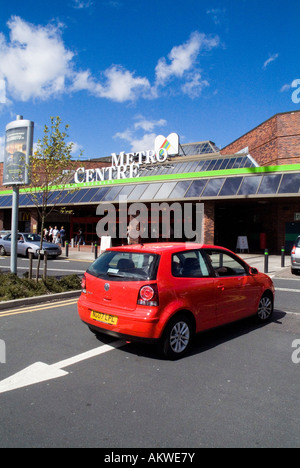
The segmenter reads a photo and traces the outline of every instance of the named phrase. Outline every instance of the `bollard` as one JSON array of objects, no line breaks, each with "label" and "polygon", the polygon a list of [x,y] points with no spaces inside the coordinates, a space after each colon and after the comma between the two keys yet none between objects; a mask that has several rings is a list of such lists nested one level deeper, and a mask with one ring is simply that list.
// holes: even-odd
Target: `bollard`
[{"label": "bollard", "polygon": [[98,253],[98,248],[97,243],[95,243],[94,248],[94,258],[97,259]]},{"label": "bollard", "polygon": [[281,267],[284,268],[285,266],[285,249],[284,245],[281,249]]},{"label": "bollard", "polygon": [[47,266],[48,256],[48,252],[46,251],[44,251],[44,261],[43,276],[43,280],[46,281],[47,277]]},{"label": "bollard", "polygon": [[268,273],[268,271],[269,257],[268,259],[269,254],[268,249],[265,249],[264,253],[265,257],[264,266],[264,273]]},{"label": "bollard", "polygon": [[29,277],[30,281],[32,279],[33,265],[33,251],[29,251]]},{"label": "bollard", "polygon": [[68,257],[69,253],[69,245],[67,241],[65,244],[65,256]]}]

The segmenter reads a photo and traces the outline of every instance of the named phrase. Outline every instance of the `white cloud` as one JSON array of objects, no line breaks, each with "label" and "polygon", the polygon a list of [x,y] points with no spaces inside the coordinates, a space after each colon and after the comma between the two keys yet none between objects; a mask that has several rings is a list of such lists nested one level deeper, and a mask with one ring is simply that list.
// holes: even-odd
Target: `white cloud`
[{"label": "white cloud", "polygon": [[211,20],[217,25],[221,23],[226,12],[226,9],[224,8],[211,8],[213,9],[209,9],[205,12],[213,19]]},{"label": "white cloud", "polygon": [[200,73],[196,73],[192,75],[191,76],[182,87],[182,91],[186,94],[191,98],[196,98],[200,96],[204,88],[209,86],[209,84],[207,80],[202,80],[201,75]]},{"label": "white cloud", "polygon": [[136,138],[131,140],[131,149],[133,152],[144,151],[150,150],[154,148],[154,144],[156,136],[158,136],[154,133],[150,133],[152,134],[146,134],[140,138]]},{"label": "white cloud", "polygon": [[120,66],[112,66],[103,73],[104,78],[103,83],[96,81],[88,70],[77,73],[74,77],[74,81],[71,89],[75,91],[83,90],[87,90],[98,97],[110,99],[117,102],[133,101],[142,95],[143,96],[149,94],[150,88],[150,84],[147,78],[141,77],[135,77],[134,73],[127,70]]},{"label": "white cloud", "polygon": [[159,60],[155,70],[156,72],[156,86],[164,86],[172,77],[182,78],[185,73],[195,67],[196,61],[201,50],[210,50],[213,48],[218,46],[219,42],[219,37],[209,37],[204,34],[200,34],[198,31],[191,34],[191,35],[189,40],[185,43],[174,47],[168,55],[169,63],[167,61],[164,57]]},{"label": "white cloud", "polygon": [[99,96],[107,98],[119,102],[123,102],[129,100],[133,100],[137,98],[140,94],[143,95],[150,90],[150,84],[147,78],[141,77],[135,77],[133,73],[119,66],[113,66],[107,70],[103,73],[106,79],[106,83],[99,88]]},{"label": "white cloud", "polygon": [[263,69],[266,69],[269,64],[274,61],[279,57],[279,54],[277,53],[275,54],[274,54],[267,59],[264,63],[263,65]]},{"label": "white cloud", "polygon": [[72,143],[72,148],[71,153],[73,156],[77,155],[78,157],[78,155],[82,150],[83,152],[83,148],[82,145],[81,145],[77,143],[72,141],[73,142],[69,142]]},{"label": "white cloud", "polygon": [[6,41],[3,35],[0,36],[0,78],[6,81],[7,89],[15,98],[24,101],[37,97],[45,100],[51,96],[65,91],[65,81],[70,72],[72,59],[74,54],[66,49],[60,37],[60,26],[35,26],[28,23],[14,15],[7,24],[10,30],[10,42]]},{"label": "white cloud", "polygon": [[6,102],[6,83],[4,79],[0,79],[0,104],[5,104]]},{"label": "white cloud", "polygon": [[91,0],[74,0],[73,5],[74,8],[77,9],[81,9],[88,8],[93,5],[94,2]]},{"label": "white cloud", "polygon": [[161,119],[157,121],[151,121],[146,119],[142,116],[138,116],[137,118],[138,120],[139,121],[134,124],[134,127],[136,130],[141,129],[145,131],[151,131],[156,127],[161,127],[166,125],[167,123],[167,121],[163,119]]},{"label": "white cloud", "polygon": [[[130,144],[130,150],[134,152],[149,150],[154,148],[154,142],[157,134],[152,131],[156,128],[161,128],[167,125],[167,121],[163,119],[160,119],[156,121],[147,120],[147,119],[140,115],[136,117],[137,121],[132,127],[126,129],[125,131],[116,133],[114,136],[115,139],[120,139]],[[140,136],[139,134],[141,130],[147,132]]]},{"label": "white cloud", "polygon": [[5,137],[1,137],[0,135],[0,162],[3,162],[4,160],[4,155],[5,141]]},{"label": "white cloud", "polygon": [[[67,49],[61,37],[62,25],[33,25],[14,15],[7,23],[10,33],[8,40],[0,31],[0,102],[4,100],[4,85],[6,103],[11,102],[11,98],[22,101],[27,101],[33,99],[47,99],[63,93],[70,92],[87,91],[99,98],[103,98],[121,103],[138,100],[138,98],[153,99],[159,97],[159,91],[164,87],[170,85],[170,81],[176,78],[181,80],[181,91],[191,97],[198,97],[204,87],[208,86],[208,82],[202,79],[201,74],[197,66],[197,60],[201,51],[210,50],[218,46],[219,42],[219,37],[212,37],[196,32],[192,33],[188,41],[183,44],[173,47],[167,58],[160,58],[155,69],[155,81],[152,85],[147,77],[137,75],[135,71],[130,71],[119,65],[114,65],[99,73],[97,78],[89,69],[77,71],[74,61],[75,52]],[[87,0],[77,0],[72,4],[82,8],[92,4]]]}]

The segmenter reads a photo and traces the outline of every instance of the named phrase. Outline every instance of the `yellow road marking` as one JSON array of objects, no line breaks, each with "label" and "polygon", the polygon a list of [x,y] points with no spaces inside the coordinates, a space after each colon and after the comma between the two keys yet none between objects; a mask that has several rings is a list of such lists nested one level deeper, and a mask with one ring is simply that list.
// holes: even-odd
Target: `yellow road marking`
[{"label": "yellow road marking", "polygon": [[48,309],[67,306],[69,305],[76,304],[78,300],[78,298],[69,299],[69,300],[53,302],[52,304],[47,303],[41,304],[34,306],[35,305],[30,305],[26,307],[15,309],[8,310],[1,312],[0,313],[0,318],[2,317],[21,314],[30,313],[43,310]]}]

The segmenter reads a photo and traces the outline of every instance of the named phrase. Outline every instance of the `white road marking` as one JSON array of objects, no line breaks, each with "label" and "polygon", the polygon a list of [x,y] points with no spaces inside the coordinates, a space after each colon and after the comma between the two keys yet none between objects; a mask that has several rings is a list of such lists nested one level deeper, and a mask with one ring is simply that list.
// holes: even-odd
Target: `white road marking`
[{"label": "white road marking", "polygon": [[37,362],[10,377],[0,382],[0,393],[3,393],[53,379],[54,379],[68,375],[68,372],[63,370],[64,368],[85,360],[102,354],[125,345],[127,343],[120,340],[108,345],[104,345],[70,358],[51,365],[46,364],[41,362]]}]

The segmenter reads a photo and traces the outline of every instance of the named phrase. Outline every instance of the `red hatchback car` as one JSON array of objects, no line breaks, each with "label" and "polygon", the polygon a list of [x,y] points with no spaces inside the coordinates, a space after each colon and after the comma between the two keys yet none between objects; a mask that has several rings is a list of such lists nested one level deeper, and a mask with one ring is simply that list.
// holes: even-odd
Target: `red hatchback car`
[{"label": "red hatchback car", "polygon": [[214,246],[182,243],[157,243],[111,248],[98,257],[85,274],[82,281],[82,293],[78,302],[79,317],[95,333],[106,333],[131,340],[157,341],[166,357],[173,359],[179,358],[187,352],[194,334],[253,315],[260,321],[267,321],[273,313],[274,295],[275,291],[272,280],[266,275],[251,267],[235,254],[224,248]]}]

